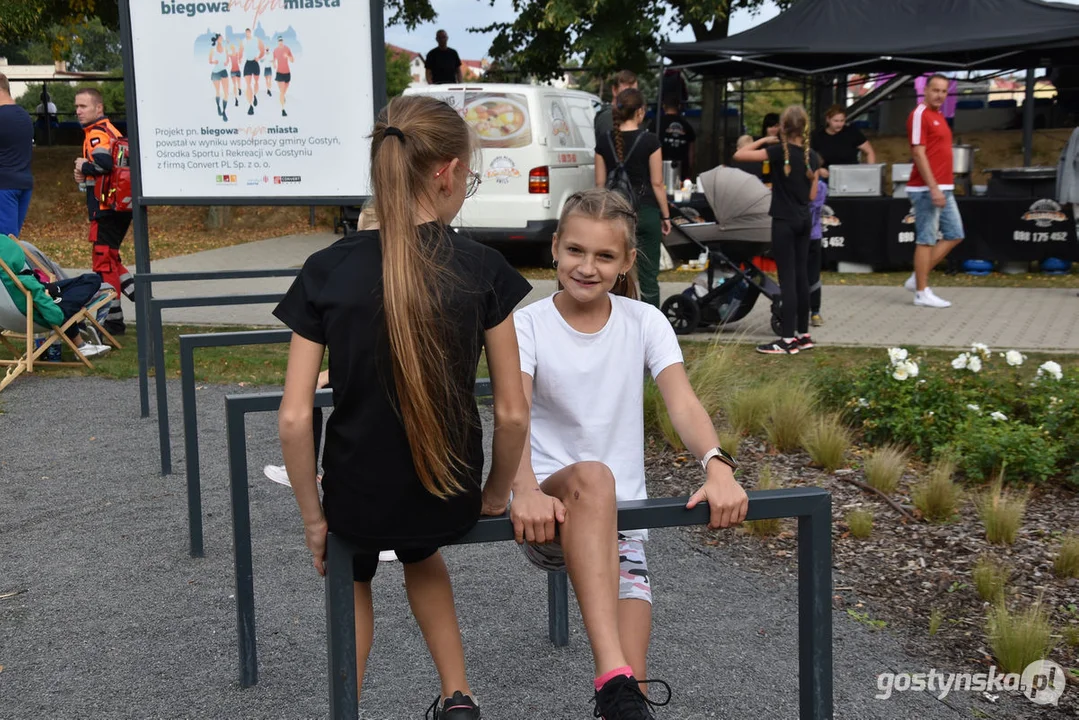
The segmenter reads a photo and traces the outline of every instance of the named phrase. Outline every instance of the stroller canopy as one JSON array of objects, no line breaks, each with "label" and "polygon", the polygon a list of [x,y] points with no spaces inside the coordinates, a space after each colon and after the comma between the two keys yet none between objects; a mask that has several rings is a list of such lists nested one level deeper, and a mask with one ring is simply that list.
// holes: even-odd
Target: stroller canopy
[{"label": "stroller canopy", "polygon": [[768,243],[771,239],[771,220],[769,213],[772,192],[754,175],[735,168],[721,166],[700,174],[705,196],[715,215],[717,224],[725,236],[743,241]]}]

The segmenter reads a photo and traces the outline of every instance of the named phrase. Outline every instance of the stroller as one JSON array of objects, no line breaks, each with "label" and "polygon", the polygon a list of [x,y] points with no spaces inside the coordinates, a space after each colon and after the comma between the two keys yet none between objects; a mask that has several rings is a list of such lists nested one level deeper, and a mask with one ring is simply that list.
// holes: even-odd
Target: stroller
[{"label": "stroller", "polygon": [[771,250],[770,190],[754,176],[734,168],[720,166],[700,175],[712,220],[691,207],[677,208],[671,205],[672,231],[664,240],[664,245],[673,258],[684,262],[705,253],[709,261],[707,270],[701,273],[685,291],[666,300],[661,307],[677,334],[690,334],[701,328],[718,328],[742,319],[751,311],[759,297],[763,295],[771,302],[771,328],[777,334],[781,332],[780,311],[780,286],[753,263],[753,258]]}]

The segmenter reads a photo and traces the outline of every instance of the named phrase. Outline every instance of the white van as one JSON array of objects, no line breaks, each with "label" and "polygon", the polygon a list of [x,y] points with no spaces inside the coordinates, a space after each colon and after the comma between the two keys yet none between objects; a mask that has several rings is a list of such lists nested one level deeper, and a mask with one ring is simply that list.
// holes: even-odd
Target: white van
[{"label": "white van", "polygon": [[476,195],[466,201],[453,225],[475,240],[486,243],[549,244],[563,205],[568,197],[574,193],[594,186],[594,116],[601,104],[596,96],[581,91],[520,84],[461,84],[411,87],[405,90],[406,95],[424,94],[435,96],[456,108],[480,136],[482,148],[481,184]]}]

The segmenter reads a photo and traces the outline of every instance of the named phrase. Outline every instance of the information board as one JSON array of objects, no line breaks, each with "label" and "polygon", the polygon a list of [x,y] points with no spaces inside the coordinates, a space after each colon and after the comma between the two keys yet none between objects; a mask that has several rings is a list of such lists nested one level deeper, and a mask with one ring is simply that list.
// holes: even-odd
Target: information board
[{"label": "information board", "polygon": [[369,137],[374,116],[370,0],[208,0],[184,3],[175,0],[130,0],[130,13],[143,198],[220,198],[361,197],[369,194]]}]

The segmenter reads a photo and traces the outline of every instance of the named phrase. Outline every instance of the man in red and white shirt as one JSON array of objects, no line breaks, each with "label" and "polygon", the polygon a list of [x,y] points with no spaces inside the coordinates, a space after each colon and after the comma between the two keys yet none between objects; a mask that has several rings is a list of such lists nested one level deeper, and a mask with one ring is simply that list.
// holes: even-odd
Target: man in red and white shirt
[{"label": "man in red and white shirt", "polygon": [[926,84],[925,100],[908,116],[907,127],[914,165],[907,189],[914,211],[916,227],[916,245],[914,259],[914,272],[903,286],[915,293],[914,305],[936,308],[948,308],[951,303],[936,296],[927,284],[929,272],[946,257],[964,237],[962,221],[954,196],[952,134],[941,109],[947,97],[950,80],[942,75],[933,75]]}]

